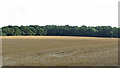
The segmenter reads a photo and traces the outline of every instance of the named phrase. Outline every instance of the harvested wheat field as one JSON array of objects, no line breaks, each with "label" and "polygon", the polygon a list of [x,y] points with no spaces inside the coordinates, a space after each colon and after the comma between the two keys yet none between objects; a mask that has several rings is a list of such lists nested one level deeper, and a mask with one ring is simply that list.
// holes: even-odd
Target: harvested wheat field
[{"label": "harvested wheat field", "polygon": [[2,39],[3,57],[3,66],[117,66],[118,60],[118,39],[116,38],[107,38],[83,37],[65,36],[3,36]]}]

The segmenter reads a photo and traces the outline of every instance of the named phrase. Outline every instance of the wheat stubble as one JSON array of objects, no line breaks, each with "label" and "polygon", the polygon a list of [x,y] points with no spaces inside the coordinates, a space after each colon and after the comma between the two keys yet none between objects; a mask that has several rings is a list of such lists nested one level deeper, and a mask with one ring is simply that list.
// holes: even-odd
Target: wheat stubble
[{"label": "wheat stubble", "polygon": [[117,65],[118,61],[118,39],[116,38],[106,38],[88,37],[82,37],[64,36],[4,36],[2,37],[3,57],[3,66],[113,66]]}]

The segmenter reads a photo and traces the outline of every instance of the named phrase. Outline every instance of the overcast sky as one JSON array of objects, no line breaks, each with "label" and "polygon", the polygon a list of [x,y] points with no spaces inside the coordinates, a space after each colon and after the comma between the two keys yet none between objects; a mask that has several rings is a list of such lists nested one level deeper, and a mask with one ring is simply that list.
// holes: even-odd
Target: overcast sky
[{"label": "overcast sky", "polygon": [[44,25],[67,25],[79,26],[83,25],[92,26],[106,26],[110,25],[111,26],[118,26],[118,1],[120,0],[0,0],[0,27],[10,25]]}]

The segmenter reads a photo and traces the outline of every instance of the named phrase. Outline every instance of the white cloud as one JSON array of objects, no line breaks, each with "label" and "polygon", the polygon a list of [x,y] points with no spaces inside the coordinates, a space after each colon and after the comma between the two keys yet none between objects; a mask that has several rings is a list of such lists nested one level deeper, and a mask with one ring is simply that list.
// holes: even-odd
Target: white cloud
[{"label": "white cloud", "polygon": [[118,11],[117,4],[118,6],[118,0],[1,0],[0,3],[0,23],[1,21],[0,28],[1,26],[14,25],[54,25],[67,25],[65,24],[73,25],[82,26],[80,25],[95,26],[105,26],[109,25],[114,26],[118,26]]}]

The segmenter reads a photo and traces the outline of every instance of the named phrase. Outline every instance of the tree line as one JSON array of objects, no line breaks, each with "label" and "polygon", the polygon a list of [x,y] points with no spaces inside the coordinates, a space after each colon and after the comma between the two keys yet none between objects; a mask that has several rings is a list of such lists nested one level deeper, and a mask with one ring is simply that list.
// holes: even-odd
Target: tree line
[{"label": "tree line", "polygon": [[107,26],[97,26],[95,27],[91,26],[87,26],[83,25],[79,27],[77,26],[71,26],[67,25],[63,26],[51,25],[41,26],[37,25],[21,26],[14,26],[8,25],[10,26],[6,26],[2,27],[2,36],[82,36],[97,37],[119,37],[119,33],[118,32],[119,28],[115,27]]}]

